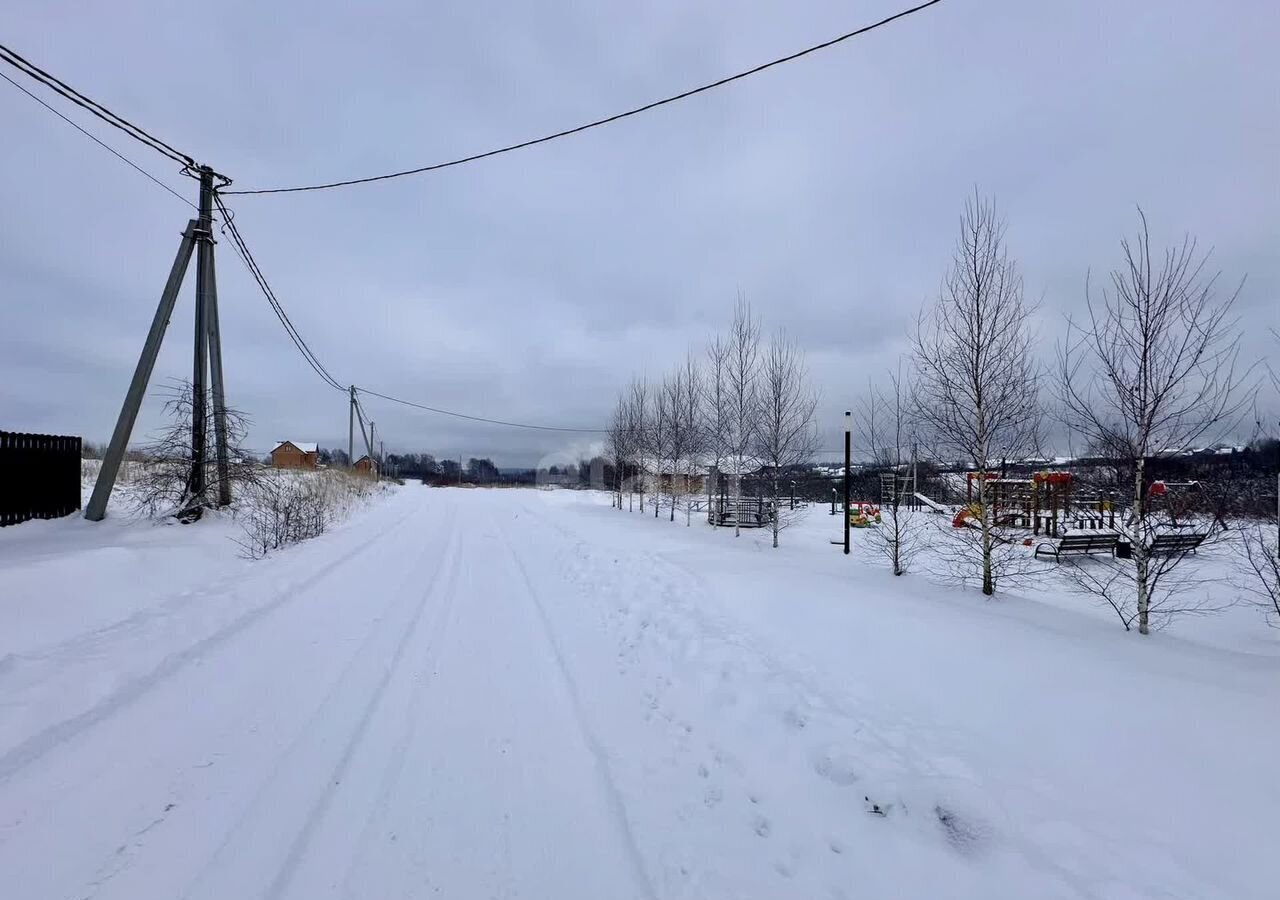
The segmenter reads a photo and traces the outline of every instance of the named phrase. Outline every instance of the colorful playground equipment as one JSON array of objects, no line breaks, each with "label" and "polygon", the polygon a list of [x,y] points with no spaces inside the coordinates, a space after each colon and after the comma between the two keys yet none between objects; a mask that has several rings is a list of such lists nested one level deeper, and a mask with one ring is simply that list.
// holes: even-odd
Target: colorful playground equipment
[{"label": "colorful playground equipment", "polygon": [[864,528],[880,524],[881,520],[881,514],[879,506],[869,501],[850,501],[848,510],[849,522],[850,526],[856,528]]},{"label": "colorful playground equipment", "polygon": [[[1115,527],[1115,511],[1111,501],[1102,497],[1084,497],[1077,494],[1072,473],[1064,471],[1034,472],[1029,479],[1002,478],[992,472],[969,472],[966,477],[966,506],[952,519],[955,527],[967,525],[980,514],[976,495],[985,484],[986,499],[992,511],[992,521],[995,525],[1028,528],[1036,535],[1045,534],[1057,538],[1071,520],[1077,529]],[[975,492],[975,482],[980,489]]]}]

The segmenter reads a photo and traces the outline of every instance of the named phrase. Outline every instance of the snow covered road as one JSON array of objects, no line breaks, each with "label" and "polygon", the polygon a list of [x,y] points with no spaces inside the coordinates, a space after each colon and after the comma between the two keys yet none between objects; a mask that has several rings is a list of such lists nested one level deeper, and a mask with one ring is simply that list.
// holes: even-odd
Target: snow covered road
[{"label": "snow covered road", "polygon": [[[1050,609],[1038,618],[981,605],[958,610],[928,596],[937,589],[860,569],[797,530],[793,550],[610,510],[595,497],[567,492],[432,490],[410,485],[329,535],[256,564],[236,559],[215,522],[191,529],[44,522],[0,540],[0,584],[6,585],[0,659],[0,896],[17,898],[764,897],[1265,897],[1278,872],[1264,824],[1280,798],[1274,770],[1277,660],[1167,641],[1138,647],[1086,620]],[[105,572],[118,582],[98,604],[89,586]],[[1125,701],[1121,684],[1142,680],[1142,704]],[[1139,778],[1125,763],[1150,752]],[[1230,763],[1210,773],[1205,766],[1229,751]]]}]

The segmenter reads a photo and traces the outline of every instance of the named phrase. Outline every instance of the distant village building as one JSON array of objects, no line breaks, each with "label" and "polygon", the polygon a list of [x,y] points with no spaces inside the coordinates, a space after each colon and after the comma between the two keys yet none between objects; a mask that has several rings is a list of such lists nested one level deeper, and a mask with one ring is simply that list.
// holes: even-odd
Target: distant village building
[{"label": "distant village building", "polygon": [[298,442],[286,440],[278,443],[276,447],[270,453],[273,468],[290,469],[316,469],[318,465],[318,445],[314,442]]},{"label": "distant village building", "polygon": [[366,474],[372,474],[375,470],[375,465],[368,455],[364,455],[356,461],[352,467],[354,472]]}]

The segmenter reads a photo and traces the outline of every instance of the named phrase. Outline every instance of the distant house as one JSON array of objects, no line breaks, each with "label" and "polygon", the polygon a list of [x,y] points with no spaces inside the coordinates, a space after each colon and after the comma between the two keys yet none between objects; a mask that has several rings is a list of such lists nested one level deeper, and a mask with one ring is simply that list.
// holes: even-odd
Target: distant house
[{"label": "distant house", "polygon": [[352,468],[356,473],[370,474],[375,471],[375,465],[368,455],[362,455],[354,464]]},{"label": "distant house", "polygon": [[270,454],[273,468],[290,469],[316,469],[318,464],[318,445],[313,442],[298,442],[286,440],[279,442]]},{"label": "distant house", "polygon": [[[707,480],[712,468],[707,462],[696,458],[677,461],[674,465],[671,460],[657,460],[649,458],[639,462],[643,473],[641,477],[645,489],[652,492],[656,490],[666,494],[676,493],[685,494],[700,494],[705,491]],[[723,466],[720,471],[722,476],[724,472]]]}]

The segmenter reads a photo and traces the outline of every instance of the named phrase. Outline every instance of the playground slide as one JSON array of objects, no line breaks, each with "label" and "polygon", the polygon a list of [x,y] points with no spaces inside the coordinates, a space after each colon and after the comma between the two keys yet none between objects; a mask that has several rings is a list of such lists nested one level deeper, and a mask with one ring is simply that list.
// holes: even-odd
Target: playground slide
[{"label": "playground slide", "polygon": [[920,493],[914,493],[915,498],[928,508],[938,513],[949,513],[949,510],[941,504]]}]

